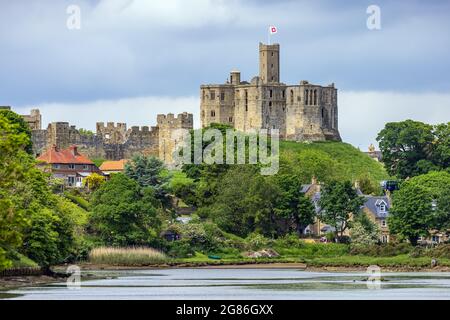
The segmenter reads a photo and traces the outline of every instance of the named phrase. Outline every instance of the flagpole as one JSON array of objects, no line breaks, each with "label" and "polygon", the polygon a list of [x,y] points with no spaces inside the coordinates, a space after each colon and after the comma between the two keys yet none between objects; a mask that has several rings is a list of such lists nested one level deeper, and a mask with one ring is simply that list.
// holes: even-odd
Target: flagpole
[{"label": "flagpole", "polygon": [[268,45],[270,45],[270,38],[271,32],[270,27],[269,25],[268,32]]}]

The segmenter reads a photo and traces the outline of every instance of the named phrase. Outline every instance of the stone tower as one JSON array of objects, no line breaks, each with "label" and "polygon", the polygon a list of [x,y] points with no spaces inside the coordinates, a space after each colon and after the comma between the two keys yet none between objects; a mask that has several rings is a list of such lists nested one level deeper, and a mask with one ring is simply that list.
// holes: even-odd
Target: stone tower
[{"label": "stone tower", "polygon": [[193,129],[193,115],[189,113],[185,112],[176,116],[170,113],[166,115],[162,114],[157,115],[157,125],[159,129],[159,158],[167,164],[173,164],[173,155],[178,145],[181,141],[177,137],[177,130],[180,129],[190,130]]},{"label": "stone tower", "polygon": [[341,140],[338,129],[337,90],[333,84],[326,86],[315,85],[303,80],[299,84],[289,85],[280,82],[280,48],[279,44],[268,45],[259,43],[259,76],[253,77],[250,82],[242,81],[239,71],[232,71],[230,75],[230,81],[224,84],[206,84],[200,86],[201,106],[200,104],[202,128],[215,123],[227,124],[242,132],[249,132],[260,129],[279,130],[280,138],[297,141],[308,141]]},{"label": "stone tower", "polygon": [[280,52],[280,48],[279,44],[267,45],[259,42],[259,74],[260,78],[263,83],[279,83],[280,79],[280,58],[279,54]]}]

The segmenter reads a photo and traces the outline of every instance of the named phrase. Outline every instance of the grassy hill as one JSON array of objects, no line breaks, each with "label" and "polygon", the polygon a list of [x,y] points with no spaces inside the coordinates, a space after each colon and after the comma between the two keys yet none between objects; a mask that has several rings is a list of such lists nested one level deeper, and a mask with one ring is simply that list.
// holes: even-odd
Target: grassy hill
[{"label": "grassy hill", "polygon": [[312,175],[316,176],[320,181],[327,181],[333,179],[342,179],[354,181],[363,176],[367,177],[371,180],[378,183],[379,181],[387,179],[389,177],[382,164],[372,159],[366,154],[349,144],[340,142],[324,142],[306,143],[287,141],[280,141],[280,170],[285,172],[294,171],[302,177],[305,183],[310,181]]}]

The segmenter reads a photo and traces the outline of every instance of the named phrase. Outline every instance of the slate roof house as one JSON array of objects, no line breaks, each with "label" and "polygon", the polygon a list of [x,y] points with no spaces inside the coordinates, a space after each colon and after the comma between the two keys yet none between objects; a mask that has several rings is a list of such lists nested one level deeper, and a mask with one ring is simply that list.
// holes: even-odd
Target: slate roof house
[{"label": "slate roof house", "polygon": [[[371,220],[379,226],[381,233],[380,238],[380,242],[387,243],[390,239],[389,229],[387,223],[387,218],[389,214],[390,204],[389,198],[386,196],[378,196],[364,195],[358,187],[356,192],[360,195],[365,197],[365,202],[362,208],[362,212],[368,216]],[[302,188],[302,192],[306,194],[314,204],[317,215],[321,210],[319,205],[320,195],[321,197],[320,185],[315,178],[313,178],[311,184],[303,185]],[[324,223],[317,218],[316,221],[305,229],[305,233],[317,236],[321,236],[334,231],[334,227]],[[345,235],[349,235],[347,230]]]},{"label": "slate roof house", "polygon": [[387,219],[389,214],[390,204],[389,198],[386,196],[365,196],[366,201],[362,210],[373,222],[377,224],[381,232],[380,242],[384,243],[388,243],[390,239],[389,228],[388,229]]},{"label": "slate roof house", "polygon": [[101,174],[101,172],[91,160],[79,153],[76,146],[72,146],[66,149],[60,150],[55,146],[53,146],[36,159],[40,162],[40,167],[49,168],[54,178],[59,178],[64,180],[67,186],[74,187],[83,187],[83,179],[95,172]]}]

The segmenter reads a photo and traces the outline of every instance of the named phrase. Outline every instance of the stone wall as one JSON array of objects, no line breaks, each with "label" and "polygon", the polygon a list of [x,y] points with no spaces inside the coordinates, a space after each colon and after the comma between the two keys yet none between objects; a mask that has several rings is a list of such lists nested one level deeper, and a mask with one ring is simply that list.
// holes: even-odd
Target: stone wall
[{"label": "stone wall", "polygon": [[139,154],[152,155],[158,157],[169,164],[172,159],[173,148],[176,146],[176,142],[172,141],[172,133],[176,128],[193,129],[193,114],[183,113],[175,117],[173,114],[163,115],[158,115],[157,126],[152,127],[146,126],[139,127],[135,126],[128,129],[125,123],[114,123],[110,122],[106,124],[100,122],[96,124],[96,133],[81,131],[72,126],[67,122],[58,122],[50,123],[46,130],[38,129],[32,130],[32,135],[33,147],[35,155],[40,155],[50,146],[55,145],[61,149],[67,148],[72,145],[77,145],[79,152],[87,156],[92,159],[104,159],[111,160],[130,159],[135,154]]}]

